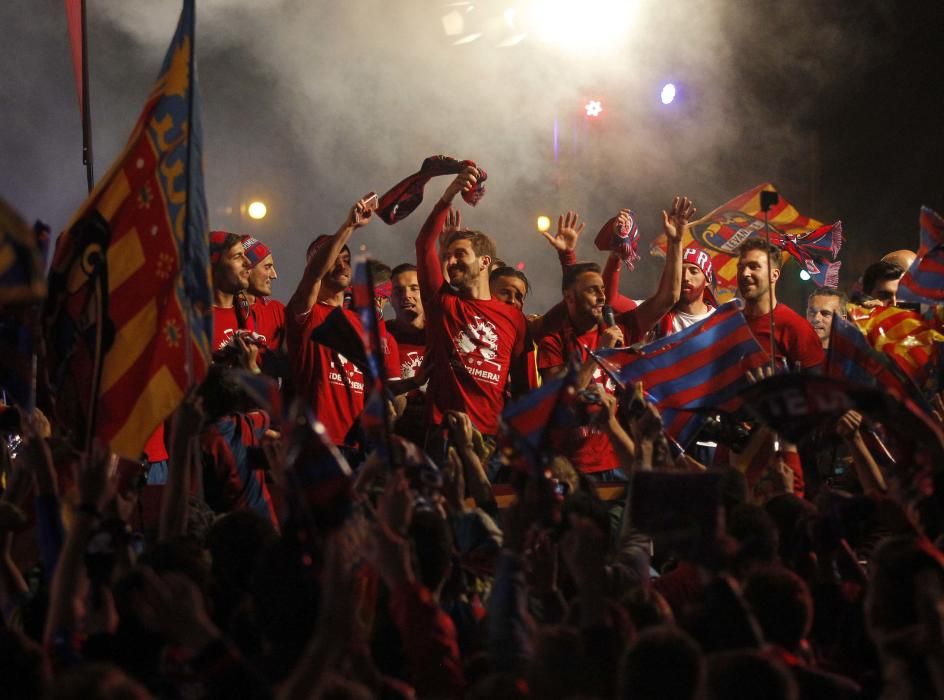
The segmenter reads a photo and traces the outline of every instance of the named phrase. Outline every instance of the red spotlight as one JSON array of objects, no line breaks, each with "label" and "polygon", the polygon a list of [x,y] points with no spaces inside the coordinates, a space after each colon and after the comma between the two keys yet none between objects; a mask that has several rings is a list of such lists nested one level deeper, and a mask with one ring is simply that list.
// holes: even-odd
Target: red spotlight
[{"label": "red spotlight", "polygon": [[522,271],[525,269],[525,262],[521,261],[523,262],[518,262],[515,267],[517,270]]}]

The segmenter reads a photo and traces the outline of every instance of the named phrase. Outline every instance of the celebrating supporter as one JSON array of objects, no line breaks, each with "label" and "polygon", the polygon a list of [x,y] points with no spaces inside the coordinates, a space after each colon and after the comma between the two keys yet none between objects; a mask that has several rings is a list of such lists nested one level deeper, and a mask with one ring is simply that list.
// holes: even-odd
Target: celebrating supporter
[{"label": "celebrating supporter", "polygon": [[906,270],[897,264],[883,259],[870,265],[865,271],[862,278],[863,292],[870,299],[866,301],[866,305],[871,306],[875,305],[896,306],[899,281]]},{"label": "celebrating supporter", "polygon": [[679,299],[671,311],[667,312],[658,323],[655,333],[657,337],[664,337],[688,327],[708,317],[714,310],[716,306],[711,288],[713,281],[712,263],[708,255],[703,251],[694,247],[687,247],[682,254],[682,275]]},{"label": "celebrating supporter", "polygon": [[317,238],[309,247],[309,258],[301,280],[286,308],[288,349],[292,364],[297,391],[310,405],[324,425],[330,439],[334,444],[356,452],[360,447],[356,437],[349,435],[364,407],[364,373],[340,352],[312,339],[311,332],[322,325],[334,310],[342,314],[353,327],[360,328],[360,321],[355,313],[343,307],[344,295],[352,280],[351,257],[347,243],[354,231],[370,222],[373,213],[364,197],[355,204],[336,233]]},{"label": "celebrating supporter", "polygon": [[279,301],[272,298],[272,282],[278,278],[272,253],[268,246],[253,237],[248,237],[242,242],[250,267],[249,282],[246,294],[250,307],[256,332],[263,337],[267,349],[277,351],[282,347],[285,333],[285,306]]},{"label": "celebrating supporter", "polygon": [[235,337],[239,335],[249,337],[254,328],[248,300],[244,295],[249,286],[250,264],[243,243],[243,235],[221,231],[215,231],[210,233],[210,258],[214,300],[213,305],[213,322],[214,330],[213,345],[214,353],[219,355],[236,348]]},{"label": "celebrating supporter", "polygon": [[839,289],[828,287],[816,288],[808,297],[806,313],[806,318],[813,328],[820,340],[824,350],[828,350],[833,318],[837,317],[846,318],[846,296]]},{"label": "celebrating supporter", "polygon": [[[563,295],[568,316],[561,329],[544,336],[539,343],[538,365],[543,377],[548,378],[561,374],[572,357],[576,357],[584,364],[575,385],[579,390],[592,383],[609,396],[615,395],[616,385],[590,357],[588,351],[614,347],[620,344],[631,344],[641,339],[677,301],[682,262],[680,244],[682,234],[695,210],[688,198],[676,197],[668,213],[663,210],[663,228],[669,243],[663,274],[657,292],[637,307],[608,320],[605,316],[606,296],[599,266],[594,263],[577,263],[567,268],[562,281]],[[605,479],[619,475],[620,455],[611,441],[615,439],[619,450],[631,453],[633,448],[625,433],[615,421],[606,420],[582,426],[574,441],[567,441],[573,451],[568,455],[578,469]],[[578,219],[569,217],[573,227]]]},{"label": "celebrating supporter", "polygon": [[[486,234],[477,231],[455,230],[445,241],[441,256],[437,253],[436,244],[453,200],[462,190],[470,190],[475,186],[477,170],[470,166],[464,169],[447,188],[432,210],[416,240],[418,276],[426,315],[427,355],[430,366],[430,377],[427,395],[434,432],[441,431],[446,410],[455,410],[467,413],[477,429],[485,435],[494,436],[498,428],[498,416],[503,408],[506,383],[527,387],[527,371],[518,361],[525,348],[526,330],[524,317],[519,309],[491,298],[488,282],[488,269],[495,255],[495,245]],[[443,267],[449,279],[443,278]]]},{"label": "celebrating supporter", "polygon": [[[773,245],[769,245],[761,238],[751,238],[740,246],[738,262],[738,288],[744,303],[744,314],[753,333],[764,350],[770,352],[771,347],[777,358],[786,361],[791,369],[799,367],[805,370],[816,369],[823,364],[825,357],[820,339],[808,321],[784,304],[778,302],[776,295],[776,286],[781,274],[781,250]],[[774,340],[771,344],[771,332]]]},{"label": "celebrating supporter", "polygon": [[399,349],[400,375],[405,379],[414,376],[422,365],[426,347],[425,316],[417,275],[416,266],[410,263],[404,263],[393,268],[391,275],[391,297],[395,315],[394,319],[385,322],[387,331],[396,341]]}]

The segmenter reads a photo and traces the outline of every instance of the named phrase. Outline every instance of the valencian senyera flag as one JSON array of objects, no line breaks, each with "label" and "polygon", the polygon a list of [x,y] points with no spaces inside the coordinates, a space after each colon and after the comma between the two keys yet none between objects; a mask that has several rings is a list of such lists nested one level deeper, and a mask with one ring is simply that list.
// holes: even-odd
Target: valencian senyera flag
[{"label": "valencian senyera flag", "polygon": [[179,23],[159,75],[125,148],[58,239],[49,276],[49,291],[43,314],[48,376],[55,398],[56,419],[82,450],[95,436],[119,454],[137,460],[149,435],[176,408],[189,385],[202,380],[209,360],[212,328],[206,205],[203,186],[201,132],[194,57],[194,1],[185,0]]},{"label": "valencian senyera flag", "polygon": [[[691,224],[684,235],[682,242],[683,248],[691,246],[703,249],[710,255],[717,287],[723,291],[718,300],[726,298],[723,290],[737,287],[737,269],[738,249],[748,238],[765,237],[765,223],[761,203],[761,192],[776,193],[776,187],[766,182],[738,196]],[[767,212],[771,241],[784,250],[782,263],[793,257],[804,267],[818,286],[837,286],[841,263],[836,259],[843,241],[842,222],[827,225],[799,213],[788,201],[778,194],[778,200]],[[650,252],[655,255],[665,255],[665,238],[661,234],[652,244]]]}]

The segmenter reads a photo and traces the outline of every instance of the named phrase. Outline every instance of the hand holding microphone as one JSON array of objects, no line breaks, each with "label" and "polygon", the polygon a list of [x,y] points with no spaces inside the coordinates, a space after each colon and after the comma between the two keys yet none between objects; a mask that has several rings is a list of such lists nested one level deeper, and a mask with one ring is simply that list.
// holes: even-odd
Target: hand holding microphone
[{"label": "hand holding microphone", "polygon": [[615,314],[611,305],[604,305],[602,315],[601,331],[599,339],[599,348],[607,348],[618,347],[622,345],[624,340],[622,331],[616,323]]}]

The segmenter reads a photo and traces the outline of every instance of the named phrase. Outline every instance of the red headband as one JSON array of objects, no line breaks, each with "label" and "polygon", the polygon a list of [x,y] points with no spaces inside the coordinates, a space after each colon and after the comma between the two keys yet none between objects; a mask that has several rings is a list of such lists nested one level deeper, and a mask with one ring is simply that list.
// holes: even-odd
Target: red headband
[{"label": "red headband", "polygon": [[250,267],[254,267],[271,254],[270,250],[264,243],[253,237],[247,237],[242,242],[245,253],[250,262]]},{"label": "red headband", "polygon": [[705,274],[706,280],[710,285],[713,281],[713,272],[711,258],[705,251],[695,248],[689,247],[684,250],[682,262],[695,265]]}]

